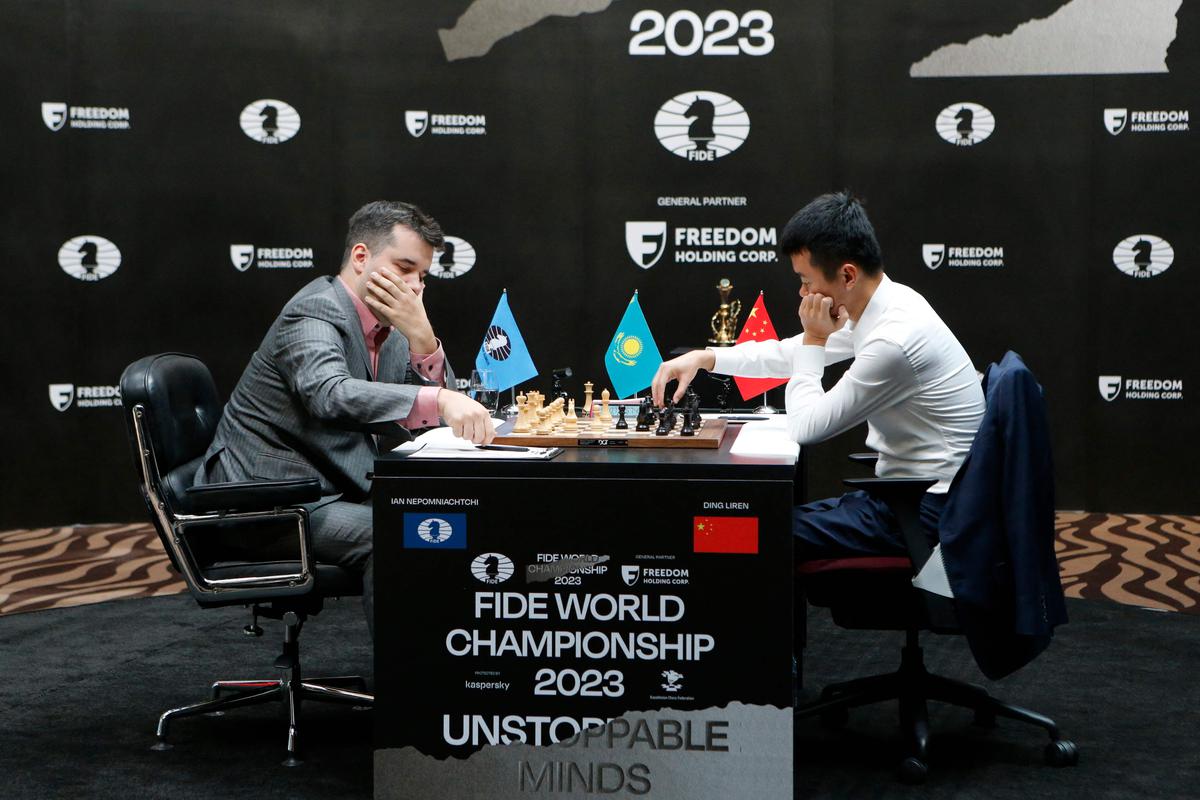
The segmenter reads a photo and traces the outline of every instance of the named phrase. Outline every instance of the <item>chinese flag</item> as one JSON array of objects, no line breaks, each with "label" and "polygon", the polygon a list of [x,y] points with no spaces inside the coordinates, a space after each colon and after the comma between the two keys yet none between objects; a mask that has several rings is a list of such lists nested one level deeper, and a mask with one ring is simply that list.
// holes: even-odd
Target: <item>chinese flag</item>
[{"label": "chinese flag", "polygon": [[[765,307],[763,295],[761,291],[737,340],[738,344],[749,341],[779,340]],[[788,382],[788,378],[751,378],[735,376],[735,380],[743,400],[749,400],[764,393],[770,389]]]},{"label": "chinese flag", "polygon": [[694,517],[694,530],[693,535],[694,553],[729,553],[758,554],[758,517],[738,517],[720,516],[718,517]]}]

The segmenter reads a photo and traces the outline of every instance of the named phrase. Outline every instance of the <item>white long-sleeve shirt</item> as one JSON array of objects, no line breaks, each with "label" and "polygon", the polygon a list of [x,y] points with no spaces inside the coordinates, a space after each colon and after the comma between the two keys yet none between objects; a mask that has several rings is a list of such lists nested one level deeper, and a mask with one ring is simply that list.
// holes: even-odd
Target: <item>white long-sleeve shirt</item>
[{"label": "white long-sleeve shirt", "polygon": [[[915,291],[884,276],[857,322],[850,322],[829,337],[825,346],[802,345],[802,335],[779,341],[749,342],[727,348],[711,348],[715,354],[714,372],[738,376],[789,378],[785,399],[790,437],[802,445],[823,441],[866,421],[868,426],[867,446],[880,454],[875,473],[880,477],[937,477],[940,481],[929,491],[943,494],[965,457],[983,418],[985,403],[978,375],[962,345],[923,297]],[[853,364],[829,392],[823,391],[821,380],[825,365],[853,358]]]}]

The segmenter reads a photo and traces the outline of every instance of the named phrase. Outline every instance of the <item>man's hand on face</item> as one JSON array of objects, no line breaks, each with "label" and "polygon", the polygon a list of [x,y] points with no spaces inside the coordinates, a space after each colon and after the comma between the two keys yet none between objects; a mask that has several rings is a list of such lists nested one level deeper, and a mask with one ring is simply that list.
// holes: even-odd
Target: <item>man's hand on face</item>
[{"label": "man's hand on face", "polygon": [[818,293],[814,293],[803,297],[799,308],[799,315],[804,331],[803,344],[824,345],[830,335],[845,326],[849,319],[848,312],[844,305],[838,307],[835,318],[832,298]]},{"label": "man's hand on face", "polygon": [[438,394],[438,414],[457,436],[477,444],[488,444],[493,440],[495,433],[490,414],[484,406],[462,394],[448,389],[441,389]]},{"label": "man's hand on face", "polygon": [[664,405],[664,397],[666,386],[672,379],[679,382],[672,399],[676,404],[682,399],[688,387],[700,369],[712,370],[715,364],[715,355],[709,350],[695,350],[660,364],[652,383],[651,390],[654,404],[660,407]]},{"label": "man's hand on face", "polygon": [[373,272],[368,276],[367,291],[364,303],[377,315],[400,331],[409,341],[411,353],[430,354],[437,350],[436,338],[426,314],[421,296],[393,270],[385,267],[381,271]]}]

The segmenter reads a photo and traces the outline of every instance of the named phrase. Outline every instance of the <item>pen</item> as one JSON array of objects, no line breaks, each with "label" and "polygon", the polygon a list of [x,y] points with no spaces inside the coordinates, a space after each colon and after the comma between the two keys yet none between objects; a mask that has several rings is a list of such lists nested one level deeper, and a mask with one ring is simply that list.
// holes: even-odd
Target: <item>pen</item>
[{"label": "pen", "polygon": [[750,415],[746,416],[730,415],[723,415],[718,418],[736,422],[756,421],[768,419],[768,416],[760,415]]},{"label": "pen", "polygon": [[520,446],[493,444],[489,444],[487,445],[476,445],[476,449],[498,451],[524,452],[528,452],[530,448]]}]

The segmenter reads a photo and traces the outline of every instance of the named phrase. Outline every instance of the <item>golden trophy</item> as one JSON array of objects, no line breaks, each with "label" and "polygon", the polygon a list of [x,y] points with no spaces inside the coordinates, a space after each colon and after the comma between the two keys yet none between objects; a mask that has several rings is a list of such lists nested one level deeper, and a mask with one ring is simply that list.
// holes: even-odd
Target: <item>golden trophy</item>
[{"label": "golden trophy", "polygon": [[717,312],[712,315],[710,325],[713,335],[707,342],[719,346],[730,346],[736,343],[738,322],[741,309],[740,300],[734,300],[731,304],[728,297],[734,287],[728,278],[722,278],[715,287],[719,294],[721,302]]}]

